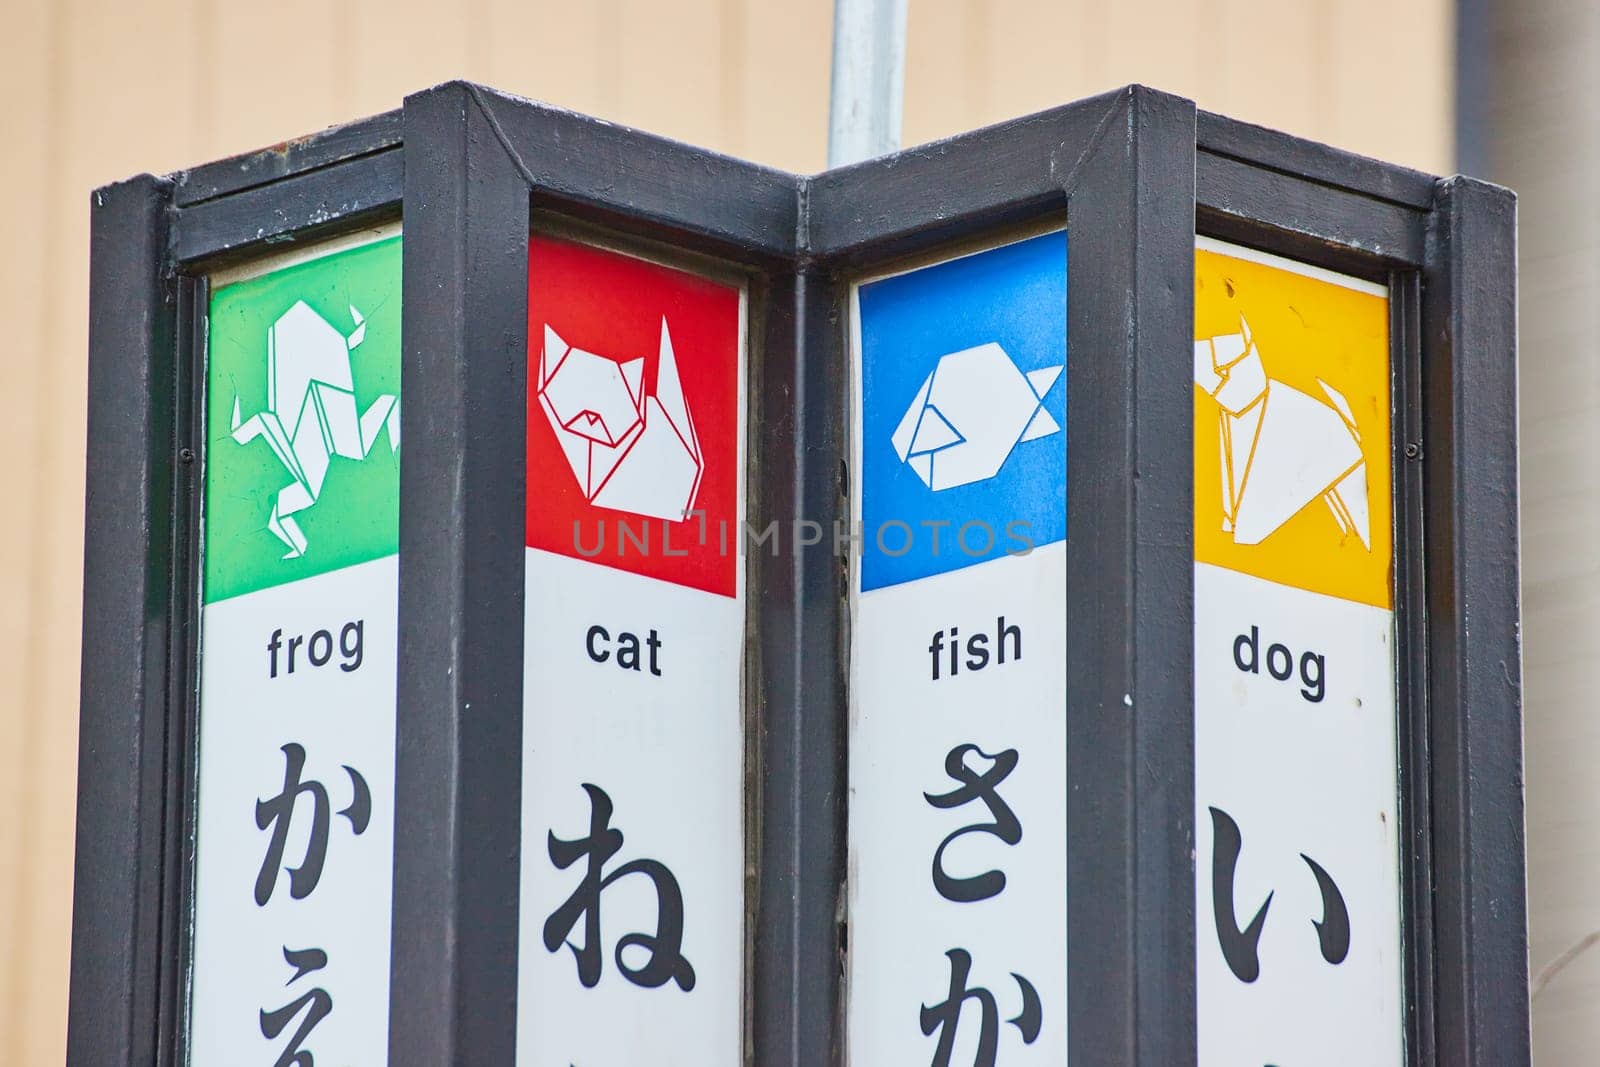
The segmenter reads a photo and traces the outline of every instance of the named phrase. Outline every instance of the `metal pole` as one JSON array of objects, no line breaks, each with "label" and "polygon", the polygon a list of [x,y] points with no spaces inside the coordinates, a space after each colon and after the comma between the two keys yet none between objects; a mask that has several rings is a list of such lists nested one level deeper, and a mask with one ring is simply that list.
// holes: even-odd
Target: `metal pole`
[{"label": "metal pole", "polygon": [[831,168],[891,153],[900,147],[907,11],[907,0],[835,0],[835,11],[828,162]]}]

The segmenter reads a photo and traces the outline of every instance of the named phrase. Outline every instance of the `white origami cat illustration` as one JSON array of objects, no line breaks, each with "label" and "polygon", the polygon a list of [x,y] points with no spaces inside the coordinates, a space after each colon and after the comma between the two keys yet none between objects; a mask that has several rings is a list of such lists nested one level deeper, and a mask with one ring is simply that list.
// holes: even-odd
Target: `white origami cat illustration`
[{"label": "white origami cat illustration", "polygon": [[1349,403],[1340,392],[1318,378],[1326,402],[1268,376],[1247,323],[1241,315],[1240,331],[1194,342],[1194,381],[1219,404],[1222,479],[1223,527],[1237,544],[1258,545],[1309,503],[1321,497],[1344,534],[1354,530],[1364,546],[1371,549],[1367,472],[1358,428]]},{"label": "white origami cat illustration", "polygon": [[662,318],[658,366],[653,392],[643,389],[644,355],[622,361],[569,346],[548,323],[544,330],[544,345],[539,362],[537,392],[541,405],[586,499],[594,505],[671,521],[683,521],[694,505],[703,472],[701,449],[683,391],[667,322]]}]

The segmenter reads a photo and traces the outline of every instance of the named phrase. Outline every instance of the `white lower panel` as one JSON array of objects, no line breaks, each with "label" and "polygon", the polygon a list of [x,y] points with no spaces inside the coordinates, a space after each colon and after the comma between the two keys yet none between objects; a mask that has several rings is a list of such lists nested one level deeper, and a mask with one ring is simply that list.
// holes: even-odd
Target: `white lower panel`
[{"label": "white lower panel", "polygon": [[[742,649],[744,620],[740,601],[529,548],[526,558],[527,603],[517,1061],[525,1067],[607,1067],[645,1063],[657,1067],[736,1067],[741,1061],[744,905]],[[562,869],[552,856],[552,838],[570,842],[588,838],[597,795],[585,785],[601,790],[613,809],[608,828],[623,835],[591,883],[640,860],[659,863],[675,882],[682,901],[682,956],[694,973],[689,990],[674,976],[651,988],[629,979],[618,964],[618,941],[636,933],[653,937],[663,916],[661,883],[642,870],[624,874],[588,900],[598,911],[598,945],[588,944],[589,911],[556,928],[554,950],[546,944],[547,923],[585,883],[591,856],[579,855]],[[648,968],[651,952],[638,944],[621,952],[628,968]],[[580,974],[580,956],[588,956],[592,986]]]},{"label": "white lower panel", "polygon": [[[386,1063],[394,794],[397,569],[393,556],[207,605],[202,617],[198,811],[190,1047],[193,1067],[276,1063],[286,1049],[297,1047],[322,1063],[379,1064]],[[327,795],[320,817],[316,789],[295,793],[291,811],[269,805],[285,793],[288,745],[305,753],[298,784],[316,783]],[[266,904],[257,903],[259,881],[282,812],[289,814],[280,863],[268,866]],[[312,832],[326,819],[321,876],[308,869],[297,886],[291,872],[316,855]],[[344,815],[359,791],[346,766],[357,772],[370,794],[370,816]],[[307,971],[299,977],[284,955],[315,949],[326,955],[319,968],[315,955],[298,957]],[[262,1016],[279,1012],[308,997],[278,1025]],[[268,802],[266,827],[259,824],[258,802]],[[315,1021],[295,1046],[297,1032],[316,1015]]]},{"label": "white lower panel", "polygon": [[[1396,794],[1398,781],[1392,612],[1301,590],[1204,564],[1195,565],[1196,799],[1199,1062],[1204,1067],[1274,1064],[1381,1067],[1403,1063],[1402,973]],[[1214,807],[1238,830],[1238,842],[1231,901],[1224,900],[1221,933],[1214,904],[1214,862],[1220,822]],[[1348,915],[1348,947],[1341,957],[1336,919],[1308,859],[1326,871]],[[1255,952],[1249,951],[1248,927],[1270,893]],[[1232,942],[1241,977],[1222,950]]]},{"label": "white lower panel", "polygon": [[[987,990],[994,1003],[993,1035],[1001,1064],[1063,1064],[1066,1057],[1066,911],[1065,544],[862,594],[855,621],[849,772],[849,1062],[857,1067],[930,1063],[945,1031],[934,1022],[925,1032],[923,1008],[935,1019],[951,991],[954,949],[971,961],[965,991]],[[954,901],[935,885],[935,857],[944,841],[963,828],[1006,822],[982,796],[931,803],[963,787],[946,769],[953,749],[975,744],[960,757],[975,779],[989,774],[991,791],[1022,832],[1014,845],[983,829],[960,835],[944,849],[941,868],[959,895],[984,895],[984,900]],[[952,1064],[973,1063],[985,1019],[982,997],[966,1000],[955,1025]],[[1028,997],[1017,975],[1037,994],[1038,1029],[1006,1022],[1023,1014]],[[1006,879],[997,893],[972,880],[993,871]],[[952,639],[960,646],[953,675],[949,649]]]}]

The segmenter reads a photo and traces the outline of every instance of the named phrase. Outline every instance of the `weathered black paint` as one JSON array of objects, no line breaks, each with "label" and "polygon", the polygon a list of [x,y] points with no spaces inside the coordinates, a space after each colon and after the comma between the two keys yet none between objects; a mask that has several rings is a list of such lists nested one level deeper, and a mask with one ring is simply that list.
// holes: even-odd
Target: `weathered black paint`
[{"label": "weathered black paint", "polygon": [[396,109],[267,148],[184,170],[173,176],[173,202],[180,207],[189,207],[201,202],[255,188],[369,155],[400,148],[403,138],[403,113]]},{"label": "weathered black paint", "polygon": [[179,209],[175,248],[176,259],[185,262],[207,259],[212,268],[252,256],[262,243],[306,242],[348,231],[351,226],[387,220],[397,214],[405,175],[404,157],[397,148],[305,173],[297,178],[239,190],[229,197],[214,199]]},{"label": "weathered black paint", "polygon": [[[756,765],[746,771],[759,798],[752,994],[748,1030],[757,1063],[838,1063],[841,1055],[845,932],[842,922],[847,773],[845,703],[847,568],[826,543],[772,555],[752,552],[755,573],[751,586],[758,701],[753,721],[759,737]],[[774,519],[787,531],[796,519],[811,518],[828,528],[849,515],[846,472],[844,302],[840,281],[814,266],[781,278],[774,284],[768,313],[771,326],[751,380],[761,386],[751,394],[751,423],[770,427],[757,437],[763,478],[751,487],[757,528]]]},{"label": "weathered black paint", "polygon": [[170,182],[145,176],[96,191],[91,209],[90,404],[88,419],[85,565],[75,884],[68,1061],[74,1065],[151,1063],[156,1061],[162,961],[174,949],[160,938],[163,898],[178,888],[163,881],[167,848],[164,807],[169,723],[168,700],[169,645],[182,608],[170,602],[175,488],[176,290],[165,260]]},{"label": "weathered black paint", "polygon": [[1129,90],[1069,195],[1068,555],[1067,560],[1069,1043],[1074,1063],[1194,1064],[1195,986],[1192,409],[1194,112],[1192,103],[1144,89]]},{"label": "weathered black paint", "polygon": [[406,453],[401,468],[400,626],[396,793],[407,801],[396,806],[390,1061],[399,1065],[512,1063],[515,1019],[521,732],[528,194],[473,100],[458,86],[409,97],[406,109],[408,213],[403,264],[402,395],[406,397]]},{"label": "weathered black paint", "polygon": [[1391,349],[1391,454],[1394,495],[1395,633],[1400,636],[1396,661],[1397,708],[1405,710],[1397,731],[1400,784],[1398,804],[1404,980],[1408,995],[1404,1024],[1413,1063],[1432,1063],[1436,1057],[1433,969],[1433,887],[1431,877],[1431,793],[1428,730],[1427,586],[1423,558],[1426,526],[1422,442],[1426,430],[1423,403],[1420,272],[1396,268],[1389,277]]},{"label": "weathered black paint", "polygon": [[1430,724],[1437,1054],[1440,1062],[1522,1066],[1530,1062],[1527,990],[1528,947],[1525,892],[1518,556],[1517,465],[1515,199],[1508,191],[1469,178],[1441,181],[1429,226],[1428,259],[1424,271],[1423,349],[1425,385],[1427,635],[1430,660]]},{"label": "weathered black paint", "polygon": [[[406,460],[402,467],[397,841],[390,1058],[395,1064],[511,1063],[515,1036],[519,812],[527,233],[542,217],[719,264],[751,283],[749,507],[753,523],[848,515],[846,297],[850,280],[895,259],[1067,215],[1069,230],[1069,691],[1070,1040],[1074,1062],[1178,1065],[1195,1063],[1191,422],[1192,250],[1196,231],[1389,283],[1394,307],[1396,521],[1409,1061],[1503,1066],[1528,1063],[1516,579],[1514,201],[1502,189],[1419,174],[1195,110],[1187,101],[1134,87],[812,178],[789,175],[462,83],[413,95],[401,110],[165,179],[140,178],[96,193],[92,244],[91,383],[79,820],[68,1063],[81,1066],[181,1063],[193,776],[198,468],[181,457],[202,435],[198,389],[207,271],[398,215],[404,203]],[[842,1063],[844,1029],[848,570],[827,544],[749,560],[748,767],[747,1061],[764,1065]]]},{"label": "weathered black paint", "polygon": [[805,220],[805,251],[814,257],[847,263],[873,261],[920,251],[999,227],[1021,223],[1044,212],[1060,211],[1064,190],[1095,145],[1097,133],[1108,120],[1127,90],[1091,98],[872,161],[822,173],[803,182],[812,206]]}]

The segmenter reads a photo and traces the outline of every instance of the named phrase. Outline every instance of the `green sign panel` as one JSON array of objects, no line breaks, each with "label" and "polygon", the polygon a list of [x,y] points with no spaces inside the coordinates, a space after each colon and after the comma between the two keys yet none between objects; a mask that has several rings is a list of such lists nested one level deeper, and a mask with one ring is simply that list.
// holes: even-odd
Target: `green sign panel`
[{"label": "green sign panel", "polygon": [[401,238],[396,236],[216,288],[211,300],[208,347],[205,602],[213,602],[393,554],[398,550],[398,475],[401,309]]}]

